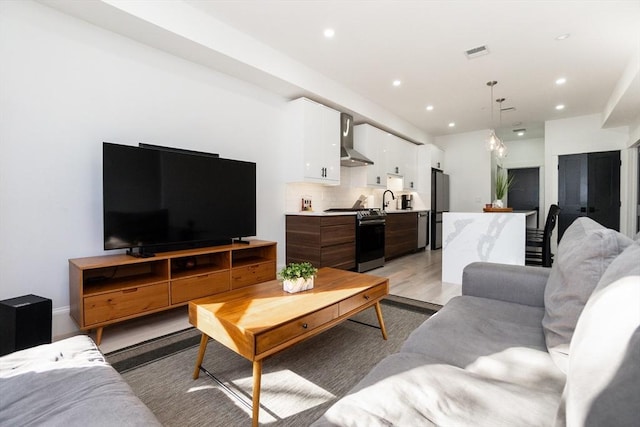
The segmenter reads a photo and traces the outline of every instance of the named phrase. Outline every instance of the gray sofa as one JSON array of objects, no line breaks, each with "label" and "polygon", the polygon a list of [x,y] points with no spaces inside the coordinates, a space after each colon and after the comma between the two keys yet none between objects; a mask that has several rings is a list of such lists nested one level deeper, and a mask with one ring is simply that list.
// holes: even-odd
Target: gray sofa
[{"label": "gray sofa", "polygon": [[314,426],[576,426],[640,426],[640,243],[582,217],[570,226],[559,245],[552,269],[484,263],[473,263],[464,270],[462,296],[453,299],[411,334],[399,352],[385,358],[358,384],[315,422]]},{"label": "gray sofa", "polygon": [[89,337],[82,335],[8,354],[0,358],[0,426],[151,426],[161,425],[147,407],[138,399],[125,381],[105,360],[102,354]]}]

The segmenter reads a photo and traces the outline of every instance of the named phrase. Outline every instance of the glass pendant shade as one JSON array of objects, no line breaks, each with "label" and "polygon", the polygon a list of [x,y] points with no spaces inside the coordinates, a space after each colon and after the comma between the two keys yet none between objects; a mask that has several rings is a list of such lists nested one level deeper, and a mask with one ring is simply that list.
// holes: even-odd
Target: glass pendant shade
[{"label": "glass pendant shade", "polygon": [[486,149],[489,151],[493,151],[497,149],[501,144],[502,146],[502,141],[498,138],[494,130],[492,129],[491,128],[489,135],[489,136],[486,142]]},{"label": "glass pendant shade", "polygon": [[496,149],[496,154],[499,158],[503,158],[506,157],[507,153],[507,148],[505,144],[501,141],[498,147]]}]

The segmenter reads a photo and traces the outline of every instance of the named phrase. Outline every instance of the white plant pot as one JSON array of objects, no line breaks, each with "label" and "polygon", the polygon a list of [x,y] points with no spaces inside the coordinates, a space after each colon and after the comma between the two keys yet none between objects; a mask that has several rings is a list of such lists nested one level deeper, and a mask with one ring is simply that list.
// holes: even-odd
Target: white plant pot
[{"label": "white plant pot", "polygon": [[290,293],[294,293],[308,290],[313,288],[314,284],[314,276],[307,279],[301,278],[290,280],[287,279],[283,280],[283,290]]},{"label": "white plant pot", "polygon": [[500,199],[496,199],[493,203],[493,207],[498,208],[503,208],[503,201]]}]

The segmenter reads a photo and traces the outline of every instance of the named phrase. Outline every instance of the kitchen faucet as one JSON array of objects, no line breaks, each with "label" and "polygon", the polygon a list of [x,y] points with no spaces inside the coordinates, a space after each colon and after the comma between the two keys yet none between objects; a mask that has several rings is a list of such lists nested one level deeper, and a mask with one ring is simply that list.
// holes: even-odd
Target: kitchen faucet
[{"label": "kitchen faucet", "polygon": [[382,201],[382,209],[385,210],[385,209],[389,203],[390,202],[385,202],[385,197],[387,192],[391,193],[392,200],[395,200],[395,197],[392,191],[390,190],[385,190],[383,194]]}]

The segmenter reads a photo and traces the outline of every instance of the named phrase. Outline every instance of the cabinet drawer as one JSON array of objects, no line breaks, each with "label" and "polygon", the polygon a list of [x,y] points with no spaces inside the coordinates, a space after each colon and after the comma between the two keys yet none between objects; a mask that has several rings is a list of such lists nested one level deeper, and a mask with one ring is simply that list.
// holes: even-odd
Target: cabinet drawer
[{"label": "cabinet drawer", "polygon": [[84,312],[85,325],[91,325],[108,321],[168,306],[169,302],[168,283],[162,283],[154,285],[132,288],[86,297],[84,299]]},{"label": "cabinet drawer", "polygon": [[348,270],[356,267],[356,246],[355,242],[322,248],[321,259],[321,267],[333,267]]},{"label": "cabinet drawer", "polygon": [[336,226],[341,226],[339,225],[350,227],[355,227],[355,223],[356,215],[340,215],[336,216],[332,216],[320,217],[320,223],[321,227]]},{"label": "cabinet drawer", "polygon": [[362,292],[338,303],[339,307],[339,314],[343,315],[372,301],[380,298],[384,296],[388,293],[386,284],[383,283],[371,289]]},{"label": "cabinet drawer", "polygon": [[276,279],[276,267],[275,262],[266,262],[264,263],[259,263],[241,267],[233,268],[232,275],[232,284],[231,282],[232,289],[235,289]]},{"label": "cabinet drawer", "polygon": [[273,329],[257,337],[256,344],[256,354],[260,354],[266,351],[290,340],[307,333],[325,324],[338,317],[338,306],[336,304],[297,319],[291,322]]},{"label": "cabinet drawer", "polygon": [[212,273],[195,277],[176,280],[171,281],[171,303],[175,304],[210,295],[230,290],[229,281],[229,273],[227,269],[226,271]]},{"label": "cabinet drawer", "polygon": [[351,242],[355,242],[355,223],[347,226],[343,225],[335,226],[322,227],[321,232],[320,245],[324,247],[327,246],[338,244]]}]

